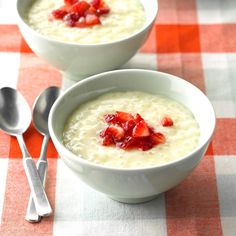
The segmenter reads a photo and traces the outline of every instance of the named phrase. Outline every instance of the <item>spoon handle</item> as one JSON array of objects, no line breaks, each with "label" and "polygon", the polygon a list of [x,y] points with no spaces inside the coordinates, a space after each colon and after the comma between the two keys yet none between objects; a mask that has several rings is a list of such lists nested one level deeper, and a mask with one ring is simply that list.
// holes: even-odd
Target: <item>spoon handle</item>
[{"label": "spoon handle", "polygon": [[25,157],[23,160],[23,162],[26,173],[30,187],[34,201],[37,213],[41,216],[48,216],[52,211],[41,181],[37,170],[34,162],[31,157]]},{"label": "spoon handle", "polygon": [[[48,164],[47,161],[46,157],[46,153],[48,145],[49,137],[48,135],[45,135],[43,141],[40,157],[37,162],[37,169],[40,177],[41,183],[42,181],[43,186],[45,186],[46,173]],[[41,216],[39,216],[36,210],[35,205],[33,199],[32,193],[31,192],[30,197],[28,203],[25,219],[30,222],[35,223],[40,222],[41,218]]]},{"label": "spoon handle", "polygon": [[52,213],[52,210],[48,200],[39,175],[37,169],[33,160],[29,155],[25,145],[24,140],[22,135],[18,135],[17,138],[23,153],[23,163],[26,174],[31,191],[34,201],[37,213],[41,216],[47,216]]},{"label": "spoon handle", "polygon": [[[41,220],[41,216],[39,216],[36,210],[34,202],[32,193],[31,192],[30,197],[28,203],[27,211],[26,214],[25,219],[30,222],[35,223],[39,222]],[[37,163],[37,167],[41,182],[43,183],[43,186],[45,186],[46,173],[47,167],[47,161],[39,159]]]}]

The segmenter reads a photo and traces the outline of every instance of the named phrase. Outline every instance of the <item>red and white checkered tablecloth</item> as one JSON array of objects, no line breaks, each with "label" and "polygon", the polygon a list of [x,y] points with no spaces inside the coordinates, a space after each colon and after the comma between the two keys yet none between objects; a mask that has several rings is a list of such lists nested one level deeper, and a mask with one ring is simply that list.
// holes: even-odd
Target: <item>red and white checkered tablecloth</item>
[{"label": "red and white checkered tablecloth", "polygon": [[[124,68],[143,68],[164,71],[181,77],[199,87],[209,98],[213,104],[217,117],[217,125],[213,140],[204,158],[194,172],[178,186],[148,203],[133,205],[118,203],[91,189],[78,180],[64,165],[57,157],[57,153],[51,142],[47,155],[49,159],[49,167],[46,186],[46,190],[54,210],[54,215],[48,218],[43,219],[40,224],[30,224],[24,220],[29,194],[29,190],[22,164],[21,153],[15,138],[12,138],[0,131],[0,235],[18,236],[37,235],[59,235],[106,236],[120,235],[124,236],[189,235],[204,235],[215,236],[219,235],[236,236],[236,230],[236,0],[159,0],[159,13],[151,34],[145,45],[133,59],[124,66]],[[17,88],[26,97],[31,107],[37,95],[48,86],[56,85],[64,88],[70,86],[71,82],[63,80],[59,72],[34,54],[26,44],[21,35],[16,24],[15,5],[15,0],[0,0],[0,87],[9,86]],[[32,157],[38,157],[40,152],[42,136],[31,126],[25,135],[26,142]]]}]

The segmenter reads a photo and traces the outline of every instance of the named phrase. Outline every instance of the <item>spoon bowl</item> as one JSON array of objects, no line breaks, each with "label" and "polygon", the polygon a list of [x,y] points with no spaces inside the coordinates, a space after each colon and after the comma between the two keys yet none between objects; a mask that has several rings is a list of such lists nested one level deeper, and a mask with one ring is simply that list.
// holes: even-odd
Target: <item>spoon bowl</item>
[{"label": "spoon bowl", "polygon": [[55,86],[51,86],[53,87],[49,87],[40,94],[36,100],[33,107],[33,122],[36,129],[43,135],[49,135],[48,124],[48,118],[50,110],[55,101],[58,97],[60,94],[60,89],[57,87]]},{"label": "spoon bowl", "polygon": [[9,87],[5,87],[1,89],[0,90],[0,128],[7,133],[15,136],[21,134],[25,132],[29,126],[31,121],[31,113],[30,108],[23,96],[14,89],[13,89]]}]

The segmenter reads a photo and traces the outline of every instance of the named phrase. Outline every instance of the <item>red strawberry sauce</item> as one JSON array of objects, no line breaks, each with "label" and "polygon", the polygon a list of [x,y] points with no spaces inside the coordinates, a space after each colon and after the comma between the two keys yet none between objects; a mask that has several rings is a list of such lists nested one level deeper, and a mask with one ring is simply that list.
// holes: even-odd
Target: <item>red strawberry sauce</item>
[{"label": "red strawberry sauce", "polygon": [[51,14],[53,20],[62,20],[67,26],[72,27],[76,27],[80,28],[89,27],[96,25],[101,24],[100,17],[102,15],[107,14],[111,11],[110,10],[109,6],[102,0],[93,0],[89,1],[77,0],[64,0],[64,5],[59,8],[52,11]]},{"label": "red strawberry sauce", "polygon": [[[125,150],[138,149],[144,151],[148,150],[159,144],[165,143],[166,139],[165,135],[160,132],[155,132],[155,130],[147,124],[147,122],[142,118],[140,114],[133,115],[129,113],[120,111],[117,111],[113,114],[104,114],[104,120],[107,125],[100,133],[99,135],[101,139],[101,144],[105,146],[115,146]],[[163,126],[173,126],[174,124],[173,120],[168,116],[162,117],[161,124]]]}]

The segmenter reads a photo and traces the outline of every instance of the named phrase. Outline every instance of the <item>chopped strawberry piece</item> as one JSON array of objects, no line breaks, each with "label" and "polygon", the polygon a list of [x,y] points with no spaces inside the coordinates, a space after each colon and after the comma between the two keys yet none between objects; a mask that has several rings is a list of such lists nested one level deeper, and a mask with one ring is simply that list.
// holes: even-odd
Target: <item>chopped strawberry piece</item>
[{"label": "chopped strawberry piece", "polygon": [[72,5],[76,3],[77,2],[79,1],[77,0],[64,0],[65,5]]},{"label": "chopped strawberry piece", "polygon": [[85,17],[80,17],[78,21],[76,22],[75,26],[79,28],[82,28],[87,27],[86,20],[85,22]]},{"label": "chopped strawberry piece", "polygon": [[90,7],[86,12],[86,14],[96,14],[97,13],[97,9],[92,6],[90,6]]},{"label": "chopped strawberry piece", "polygon": [[102,138],[104,138],[106,136],[105,131],[107,130],[103,130],[99,132],[99,136]]},{"label": "chopped strawberry piece", "polygon": [[101,0],[92,0],[90,4],[95,8],[98,8],[100,6],[101,2]]},{"label": "chopped strawberry piece", "polygon": [[63,18],[68,12],[66,10],[60,9],[55,9],[57,10],[53,10],[52,13],[51,13],[54,19],[63,19]]},{"label": "chopped strawberry piece", "polygon": [[81,16],[85,16],[85,12],[90,8],[90,4],[85,1],[81,1],[76,3],[71,7],[71,12],[73,13],[77,13]]},{"label": "chopped strawberry piece", "polygon": [[166,116],[162,118],[161,122],[162,126],[166,127],[171,126],[175,125],[174,124],[173,120],[168,116]]},{"label": "chopped strawberry piece", "polygon": [[115,143],[113,138],[109,136],[105,136],[102,140],[102,142],[101,140],[102,145],[107,146],[114,145]]},{"label": "chopped strawberry piece", "polygon": [[149,136],[147,137],[143,137],[139,138],[138,142],[137,140],[137,145],[140,150],[145,151],[146,151],[152,148],[153,147],[153,143],[151,141]]},{"label": "chopped strawberry piece", "polygon": [[153,133],[150,135],[151,141],[154,143],[152,144],[158,145],[156,144],[161,144],[165,143],[166,139],[164,135],[165,134],[163,134],[159,132],[155,133]]},{"label": "chopped strawberry piece", "polygon": [[141,116],[141,115],[137,113],[135,116],[135,120],[137,124],[139,122],[143,120],[144,120]]},{"label": "chopped strawberry piece", "polygon": [[126,122],[122,124],[123,129],[124,129],[126,137],[127,136],[132,136],[133,128],[135,127],[136,123],[134,120],[128,120],[130,121],[126,121]]},{"label": "chopped strawberry piece", "polygon": [[124,141],[117,143],[117,146],[122,149],[126,150],[132,148],[135,141],[135,139],[133,137],[129,136],[127,137],[126,137]]},{"label": "chopped strawberry piece", "polygon": [[71,27],[74,27],[76,23],[79,19],[79,14],[77,13],[69,13],[65,15],[63,19],[66,24]]},{"label": "chopped strawberry piece", "polygon": [[106,6],[102,7],[99,7],[96,12],[97,12],[98,15],[108,14],[110,12],[110,8]]},{"label": "chopped strawberry piece", "polygon": [[76,3],[77,2],[79,1],[77,0],[64,0],[64,3],[67,5],[72,5]]},{"label": "chopped strawberry piece", "polygon": [[122,123],[130,120],[133,120],[134,118],[131,114],[126,112],[116,111],[117,120]]},{"label": "chopped strawberry piece", "polygon": [[133,137],[142,137],[149,136],[150,134],[149,128],[145,121],[144,120],[139,122],[138,122],[134,128],[133,131]]},{"label": "chopped strawberry piece", "polygon": [[121,124],[131,120],[134,120],[134,118],[130,113],[117,111],[116,112],[115,114],[108,114],[104,115],[104,119],[108,124],[112,123],[113,124]]},{"label": "chopped strawberry piece", "polygon": [[109,125],[110,123],[113,124],[117,123],[116,115],[112,114],[106,114],[104,115],[104,119]]},{"label": "chopped strawberry piece", "polygon": [[105,131],[105,135],[112,136],[115,140],[119,141],[120,140],[124,137],[124,132],[123,128],[115,125],[111,125],[107,127]]},{"label": "chopped strawberry piece", "polygon": [[87,26],[91,26],[99,24],[101,24],[101,22],[98,16],[90,14],[86,15],[86,22]]}]

